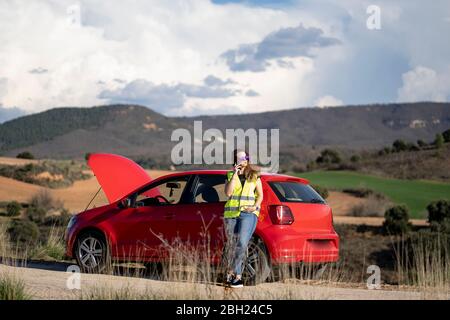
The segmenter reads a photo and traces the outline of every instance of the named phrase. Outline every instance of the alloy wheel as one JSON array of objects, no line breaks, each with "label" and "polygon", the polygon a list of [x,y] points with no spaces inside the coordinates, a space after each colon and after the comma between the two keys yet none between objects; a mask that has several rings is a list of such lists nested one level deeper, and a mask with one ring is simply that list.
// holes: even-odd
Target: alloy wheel
[{"label": "alloy wheel", "polygon": [[98,267],[101,263],[103,258],[103,247],[101,242],[94,237],[90,236],[81,241],[78,247],[78,254],[79,260],[85,268],[89,269],[93,269]]}]

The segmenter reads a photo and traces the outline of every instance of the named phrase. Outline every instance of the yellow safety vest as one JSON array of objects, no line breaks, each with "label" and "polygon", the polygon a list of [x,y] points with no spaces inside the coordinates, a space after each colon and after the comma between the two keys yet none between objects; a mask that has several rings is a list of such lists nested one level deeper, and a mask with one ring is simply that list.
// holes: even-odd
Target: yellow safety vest
[{"label": "yellow safety vest", "polygon": [[[254,179],[250,180],[246,180],[243,187],[239,179],[235,184],[233,192],[231,196],[226,203],[224,207],[224,218],[233,218],[238,217],[243,210],[245,206],[254,206],[256,198],[255,195],[256,186],[256,182],[258,178]],[[234,172],[232,171],[227,172],[227,178],[229,182],[232,179]],[[258,216],[259,216],[259,210],[257,210],[252,212]]]}]

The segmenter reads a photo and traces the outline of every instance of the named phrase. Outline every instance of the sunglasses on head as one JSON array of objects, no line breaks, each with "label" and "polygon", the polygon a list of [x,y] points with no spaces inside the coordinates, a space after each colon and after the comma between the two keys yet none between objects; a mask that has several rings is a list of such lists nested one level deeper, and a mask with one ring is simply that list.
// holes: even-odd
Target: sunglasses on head
[{"label": "sunglasses on head", "polygon": [[236,160],[241,161],[246,161],[247,160],[248,161],[249,160],[249,156],[246,155],[246,156],[241,157]]}]

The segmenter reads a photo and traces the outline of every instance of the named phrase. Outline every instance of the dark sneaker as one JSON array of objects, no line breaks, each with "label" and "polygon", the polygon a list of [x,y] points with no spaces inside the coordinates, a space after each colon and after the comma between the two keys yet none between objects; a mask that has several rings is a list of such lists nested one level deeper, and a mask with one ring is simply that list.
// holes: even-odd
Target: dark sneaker
[{"label": "dark sneaker", "polygon": [[227,285],[231,285],[231,284],[233,281],[235,276],[233,274],[229,273],[229,275],[228,273],[225,280],[225,284]]},{"label": "dark sneaker", "polygon": [[242,279],[234,279],[231,283],[230,287],[231,286],[233,288],[242,288],[244,286],[243,283]]}]

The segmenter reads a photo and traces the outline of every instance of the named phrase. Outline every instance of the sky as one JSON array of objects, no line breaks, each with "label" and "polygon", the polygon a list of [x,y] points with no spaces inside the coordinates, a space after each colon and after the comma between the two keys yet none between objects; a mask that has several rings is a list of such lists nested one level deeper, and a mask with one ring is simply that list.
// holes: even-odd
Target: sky
[{"label": "sky", "polygon": [[[22,115],[65,106],[85,107],[117,103],[141,104],[168,116],[189,116],[203,114],[247,113],[305,107],[327,107],[360,104],[425,101],[450,101],[450,1],[393,0],[308,0],[275,1],[271,0],[176,0],[172,1],[142,0],[81,0],[1,0],[0,5],[0,122]],[[370,27],[379,20],[378,28],[368,28],[368,19]],[[373,6],[378,10],[374,16]]]}]

